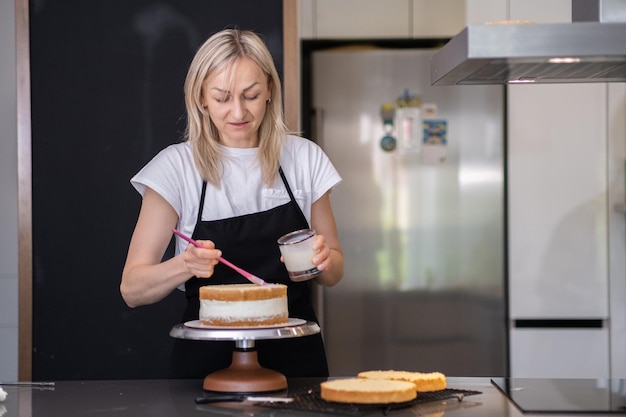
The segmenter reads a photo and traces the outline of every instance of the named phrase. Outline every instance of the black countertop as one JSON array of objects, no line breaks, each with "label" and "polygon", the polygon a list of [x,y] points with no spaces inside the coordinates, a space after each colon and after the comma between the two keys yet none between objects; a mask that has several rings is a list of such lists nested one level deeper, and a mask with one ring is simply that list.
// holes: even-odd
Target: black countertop
[{"label": "black countertop", "polygon": [[[206,404],[196,404],[195,398],[204,395],[201,380],[112,380],[108,381],[57,381],[53,387],[1,386],[8,394],[6,400],[0,403],[0,417],[18,417],[129,416],[138,417],[151,416],[314,416],[318,417],[338,415],[333,413],[298,411],[260,406],[248,401]],[[420,416],[493,417],[513,417],[533,415],[524,413],[488,378],[451,378],[447,381],[450,389],[477,391],[481,393],[464,397],[461,401],[455,398],[418,404],[408,408],[389,411],[388,415],[397,417]],[[317,387],[322,379],[289,379],[287,391],[270,394],[277,396],[287,396],[305,392],[308,388]],[[574,412],[561,414],[552,412],[550,416],[570,416],[599,415]],[[382,410],[365,414],[369,416],[383,415]]]}]

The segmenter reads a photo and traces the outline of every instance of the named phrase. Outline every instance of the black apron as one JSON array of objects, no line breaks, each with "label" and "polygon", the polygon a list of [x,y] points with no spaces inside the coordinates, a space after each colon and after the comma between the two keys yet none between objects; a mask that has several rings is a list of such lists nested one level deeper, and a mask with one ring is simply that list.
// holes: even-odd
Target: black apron
[{"label": "black apron", "polygon": [[[280,283],[288,285],[288,306],[290,318],[297,318],[318,322],[311,301],[311,281],[291,282],[280,258],[280,252],[276,240],[285,233],[310,227],[296,201],[281,168],[279,172],[290,198],[290,202],[272,209],[252,214],[211,221],[201,221],[201,214],[204,206],[207,183],[203,183],[196,225],[192,237],[196,240],[212,240],[228,261],[271,283]],[[279,371],[288,377],[328,377],[328,368],[321,333],[303,337],[254,341],[260,366]],[[175,339],[169,374],[169,378],[202,378],[214,371],[230,366],[235,343],[228,341],[204,341]],[[213,277],[206,279],[194,277],[185,282],[187,305],[182,322],[199,319],[199,288],[206,285],[248,283],[247,279],[219,262],[215,267]]]}]

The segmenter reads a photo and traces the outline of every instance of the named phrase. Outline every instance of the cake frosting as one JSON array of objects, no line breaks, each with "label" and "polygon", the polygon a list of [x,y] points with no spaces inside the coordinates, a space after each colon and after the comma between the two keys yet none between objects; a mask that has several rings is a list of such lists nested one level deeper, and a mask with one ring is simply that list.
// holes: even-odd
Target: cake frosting
[{"label": "cake frosting", "polygon": [[200,305],[199,318],[203,325],[242,327],[272,325],[288,323],[287,287],[282,284],[257,285],[253,284],[231,284],[229,285],[209,285],[200,288]]}]

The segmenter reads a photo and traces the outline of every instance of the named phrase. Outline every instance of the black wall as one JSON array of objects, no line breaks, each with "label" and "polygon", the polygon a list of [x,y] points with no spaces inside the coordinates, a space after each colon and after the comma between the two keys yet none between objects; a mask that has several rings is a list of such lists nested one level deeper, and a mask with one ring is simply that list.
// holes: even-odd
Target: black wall
[{"label": "black wall", "polygon": [[282,0],[163,0],[30,0],[30,17],[32,100],[33,208],[33,380],[165,378],[172,342],[168,330],[180,321],[185,297],[177,291],[158,304],[131,309],[125,305],[119,293],[119,283],[129,241],[140,206],[140,197],[128,180],[163,147],[180,140],[185,126],[183,84],[187,68],[197,48],[211,34],[228,26],[254,30],[264,37],[282,74]]}]

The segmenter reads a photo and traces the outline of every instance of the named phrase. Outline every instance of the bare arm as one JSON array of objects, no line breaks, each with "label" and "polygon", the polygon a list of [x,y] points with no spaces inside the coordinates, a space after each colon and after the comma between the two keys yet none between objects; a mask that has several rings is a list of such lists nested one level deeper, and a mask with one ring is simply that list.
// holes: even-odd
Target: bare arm
[{"label": "bare arm", "polygon": [[180,285],[193,276],[204,277],[210,277],[221,253],[211,241],[200,241],[206,248],[196,248],[190,245],[185,252],[165,261],[161,262],[163,256],[172,236],[172,231],[178,220],[177,214],[167,201],[154,191],[148,188],[145,192],[139,216],[131,240],[126,261],[122,275],[120,291],[125,302],[131,307],[155,303],[159,301]]},{"label": "bare arm", "polygon": [[342,249],[339,240],[335,221],[330,201],[330,190],[319,199],[313,203],[311,217],[311,227],[316,230],[317,235],[317,240],[314,249],[319,251],[312,260],[323,273],[315,279],[318,284],[326,286],[333,286],[339,282],[343,275],[344,269],[344,261]]}]

